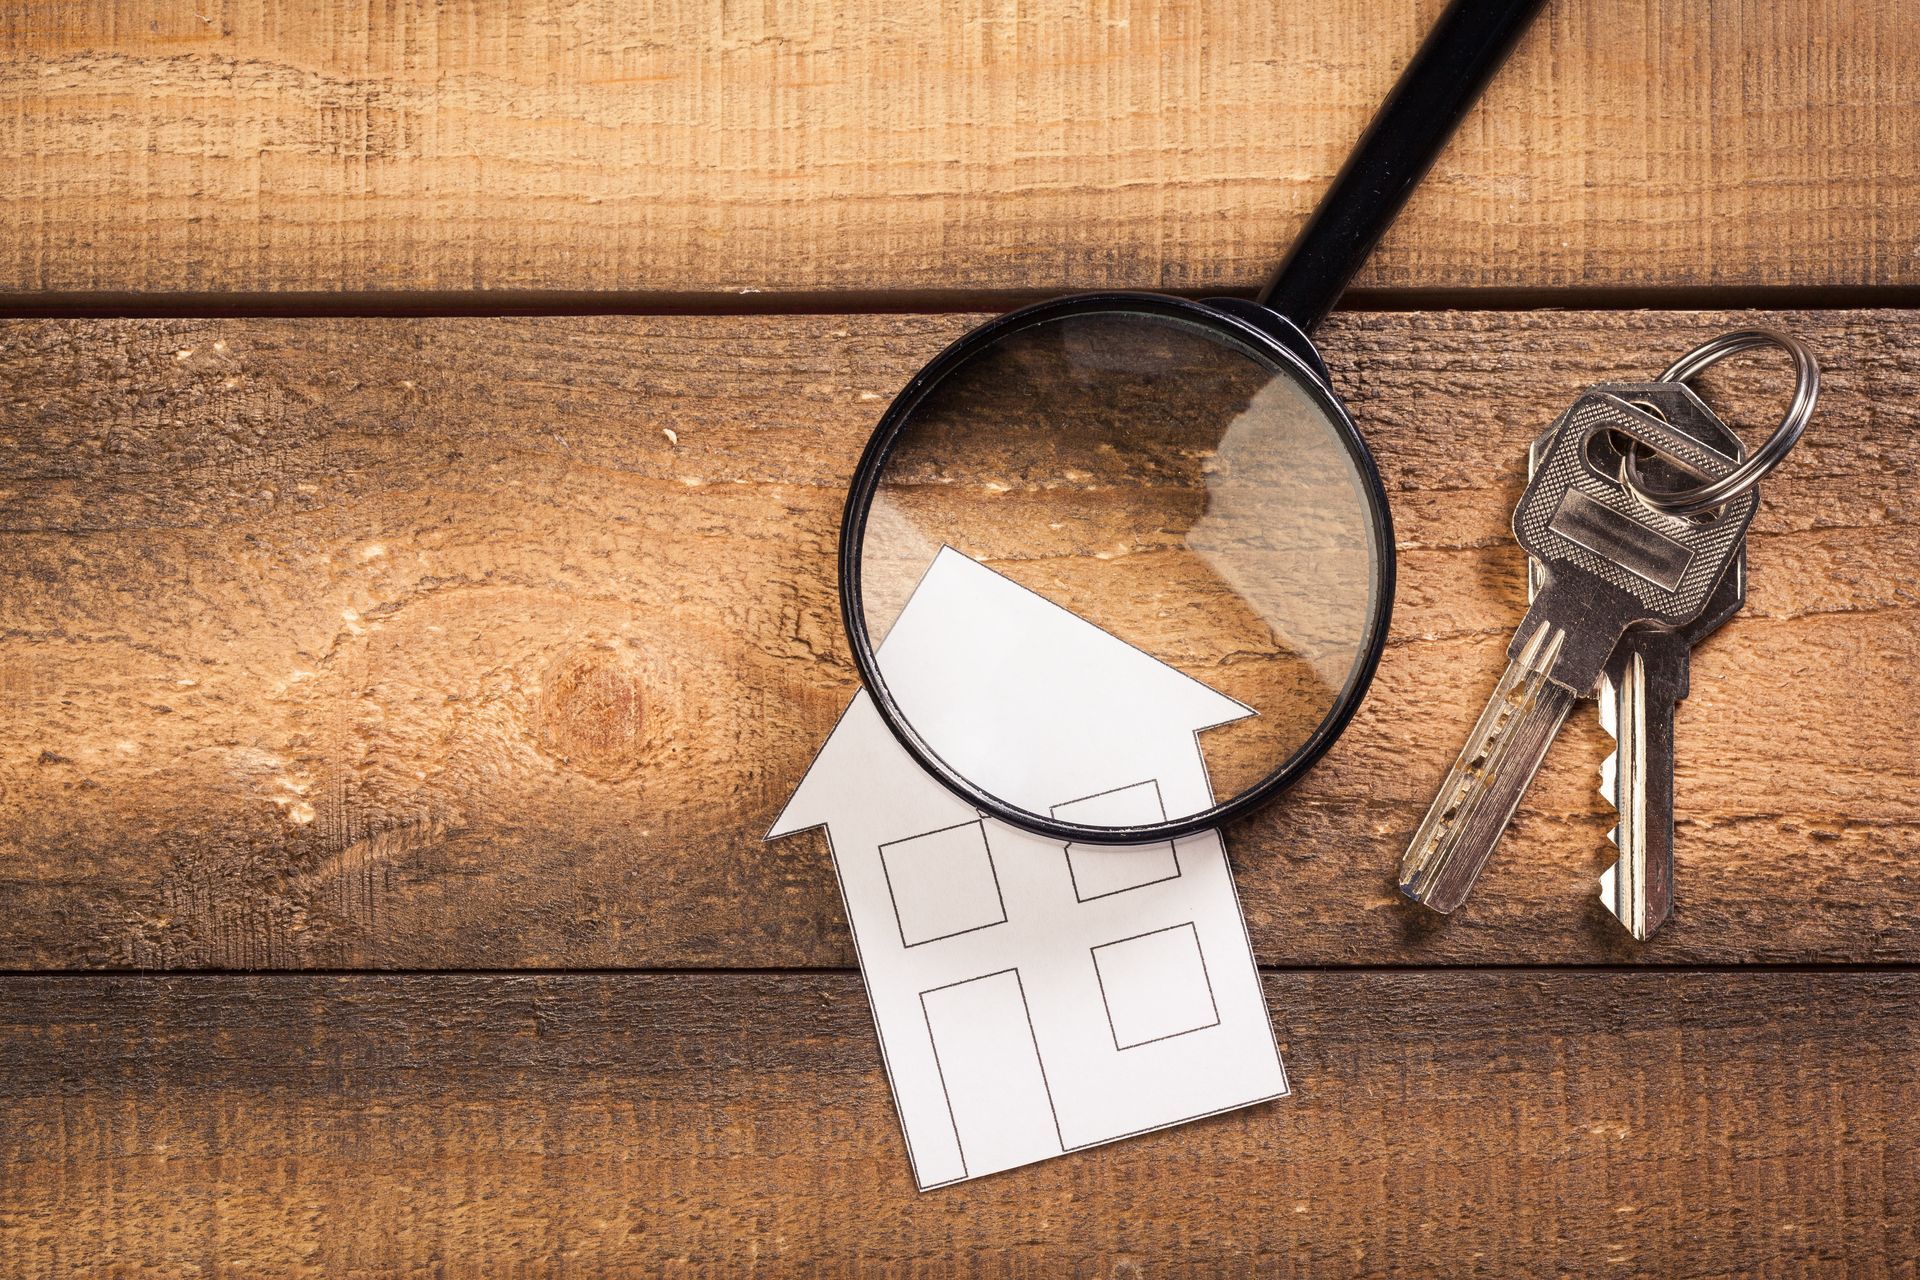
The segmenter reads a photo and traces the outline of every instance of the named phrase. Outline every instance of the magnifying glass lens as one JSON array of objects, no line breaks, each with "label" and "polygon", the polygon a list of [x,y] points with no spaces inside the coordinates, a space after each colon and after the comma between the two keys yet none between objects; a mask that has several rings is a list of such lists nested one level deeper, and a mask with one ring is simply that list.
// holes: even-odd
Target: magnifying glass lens
[{"label": "magnifying glass lens", "polygon": [[1030,818],[1097,828],[1134,828],[1210,812],[1265,783],[1306,751],[1372,672],[1386,526],[1358,439],[1327,393],[1302,369],[1226,324],[1147,311],[1094,309],[1007,327],[894,408],[899,424],[870,501],[861,542],[859,602],[887,700],[926,753],[982,794]]}]

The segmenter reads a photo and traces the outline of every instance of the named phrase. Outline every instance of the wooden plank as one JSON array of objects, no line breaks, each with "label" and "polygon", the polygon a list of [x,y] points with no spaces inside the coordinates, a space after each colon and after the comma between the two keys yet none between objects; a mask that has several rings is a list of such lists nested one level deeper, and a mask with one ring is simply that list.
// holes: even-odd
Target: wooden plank
[{"label": "wooden plank", "polygon": [[[20,322],[0,326],[0,694],[0,966],[386,967],[850,965],[851,949],[820,836],[759,841],[855,687],[838,621],[832,559],[844,481],[885,398],[970,319],[967,317]],[[1920,314],[1872,311],[1789,314],[1493,313],[1342,315],[1325,334],[1336,381],[1370,435],[1393,495],[1402,569],[1392,637],[1374,691],[1335,751],[1294,792],[1228,834],[1259,955],[1268,963],[1909,960],[1920,954],[1920,724],[1909,683],[1920,653],[1920,421]],[[1700,652],[1681,724],[1679,914],[1650,947],[1627,942],[1594,898],[1611,818],[1592,788],[1605,741],[1587,714],[1575,717],[1469,908],[1445,923],[1399,901],[1390,884],[1400,851],[1495,678],[1522,606],[1522,559],[1504,531],[1529,437],[1593,380],[1649,374],[1704,336],[1760,319],[1804,334],[1828,368],[1819,419],[1767,490],[1752,538],[1749,608]],[[1751,430],[1782,393],[1777,366],[1757,361],[1711,380],[1712,395]]]},{"label": "wooden plank", "polygon": [[1289,1100],[928,1194],[915,1194],[858,982],[848,975],[7,979],[0,987],[1,1249],[16,1277],[99,1274],[639,1274],[1108,1275],[1137,1267],[1168,1275],[1748,1275],[1817,1272],[1839,1258],[1863,1273],[1896,1272],[1920,1250],[1920,984],[1913,973],[1508,973],[1272,975],[1266,986],[1297,1093]]},{"label": "wooden plank", "polygon": [[[668,0],[637,13],[610,0],[531,0],[320,7],[247,0],[155,6],[135,0],[29,0],[0,13],[1,291],[574,290],[586,291],[1207,289],[1252,286],[1271,268],[1442,1],[1349,0],[1313,5],[1224,0],[1169,7],[1108,0],[898,6],[879,0],[799,0],[776,7]],[[1919,27],[1900,3],[1633,0],[1551,5],[1359,283],[1388,290],[1920,283]]]}]

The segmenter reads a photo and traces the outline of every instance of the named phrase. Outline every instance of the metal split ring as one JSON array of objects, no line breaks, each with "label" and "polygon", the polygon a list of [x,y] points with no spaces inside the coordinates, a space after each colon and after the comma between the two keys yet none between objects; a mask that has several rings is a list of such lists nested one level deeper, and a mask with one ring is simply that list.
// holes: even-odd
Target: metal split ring
[{"label": "metal split ring", "polygon": [[1727,333],[1691,350],[1660,375],[1659,382],[1685,382],[1721,360],[1742,351],[1769,345],[1781,347],[1795,362],[1796,390],[1784,417],[1765,442],[1724,477],[1696,487],[1664,493],[1650,491],[1643,486],[1630,449],[1623,454],[1623,479],[1632,492],[1650,507],[1675,516],[1690,516],[1713,510],[1753,488],[1785,459],[1800,437],[1812,415],[1819,391],[1819,367],[1810,349],[1796,337],[1776,330],[1755,328]]}]

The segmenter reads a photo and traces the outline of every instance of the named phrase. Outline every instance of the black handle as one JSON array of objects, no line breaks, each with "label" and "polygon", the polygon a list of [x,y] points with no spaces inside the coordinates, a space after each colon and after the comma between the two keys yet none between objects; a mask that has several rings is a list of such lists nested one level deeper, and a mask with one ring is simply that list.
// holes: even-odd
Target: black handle
[{"label": "black handle", "polygon": [[1330,310],[1538,10],[1545,0],[1453,0],[1413,57],[1258,300],[1309,333]]}]

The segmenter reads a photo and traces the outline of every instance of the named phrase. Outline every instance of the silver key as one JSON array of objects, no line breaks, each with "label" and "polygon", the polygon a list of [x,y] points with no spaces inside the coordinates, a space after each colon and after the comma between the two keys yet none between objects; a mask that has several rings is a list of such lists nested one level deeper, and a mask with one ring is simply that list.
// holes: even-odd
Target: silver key
[{"label": "silver key", "polygon": [[1601,765],[1601,792],[1620,815],[1609,836],[1621,855],[1600,877],[1600,899],[1637,940],[1646,941],[1666,920],[1672,911],[1674,858],[1674,725],[1676,704],[1687,696],[1690,649],[1738,611],[1744,601],[1745,563],[1735,563],[1725,578],[1727,600],[1716,599],[1694,624],[1672,631],[1628,632],[1603,677],[1599,703],[1601,725],[1615,738],[1616,748]]},{"label": "silver key", "polygon": [[1735,461],[1629,402],[1648,385],[1593,388],[1557,422],[1539,468],[1515,509],[1515,537],[1542,569],[1540,590],[1509,647],[1509,664],[1403,858],[1399,887],[1409,897],[1443,913],[1465,901],[1576,698],[1593,695],[1608,659],[1629,626],[1677,627],[1696,618],[1739,549],[1756,503],[1749,491],[1702,523],[1658,513],[1636,497],[1604,463],[1614,455],[1606,438],[1611,430],[1641,441],[1691,475],[1714,479],[1731,471]]},{"label": "silver key", "polygon": [[[1687,696],[1691,650],[1737,613],[1744,603],[1746,580],[1745,541],[1698,618],[1674,630],[1631,628],[1609,659],[1600,687],[1598,719],[1617,744],[1601,765],[1601,793],[1620,816],[1608,839],[1619,849],[1618,859],[1600,877],[1600,900],[1637,940],[1646,941],[1670,915],[1673,901],[1674,839],[1674,724],[1676,704]],[[1658,383],[1629,398],[1703,441],[1740,459],[1745,452],[1740,440],[1681,383]],[[1551,438],[1551,432],[1534,441],[1529,457],[1530,476]],[[1530,560],[1530,594],[1538,589],[1540,567]]]},{"label": "silver key", "polygon": [[1621,855],[1600,877],[1600,899],[1637,940],[1646,941],[1672,913],[1674,846],[1674,724],[1676,704],[1688,695],[1690,651],[1744,605],[1746,570],[1744,549],[1729,569],[1704,612],[1693,623],[1672,631],[1630,631],[1611,659],[1602,680],[1599,703],[1600,724],[1615,738],[1616,748],[1601,765],[1601,792],[1618,811],[1619,821],[1609,835]]}]

